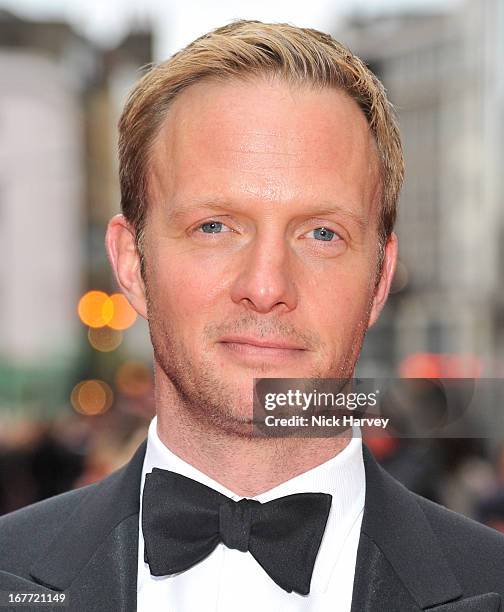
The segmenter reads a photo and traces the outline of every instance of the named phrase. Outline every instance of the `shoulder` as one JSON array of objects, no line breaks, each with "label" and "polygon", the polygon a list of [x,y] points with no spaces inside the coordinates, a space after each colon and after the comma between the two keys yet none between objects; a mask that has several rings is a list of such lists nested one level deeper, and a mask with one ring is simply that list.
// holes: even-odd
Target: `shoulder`
[{"label": "shoulder", "polygon": [[414,495],[438,540],[441,549],[447,561],[458,581],[468,593],[480,593],[485,591],[496,592],[504,598],[504,535],[493,529],[423,498]]},{"label": "shoulder", "polygon": [[478,576],[485,576],[486,580],[493,580],[504,590],[504,534],[415,494],[411,493],[419,504],[437,538],[450,565],[458,570],[459,575],[463,582],[474,582]]},{"label": "shoulder", "polygon": [[59,555],[78,553],[71,548],[81,543],[84,548],[98,541],[102,535],[107,533],[123,520],[133,514],[138,514],[141,474],[146,445],[145,440],[138,448],[129,462],[103,479],[93,484],[61,494],[0,517],[0,572],[5,571],[20,576],[26,577],[35,560],[39,558],[50,548]]},{"label": "shoulder", "polygon": [[94,490],[97,485],[93,484],[52,497],[15,511],[0,517],[0,570],[4,570],[22,574],[25,569],[30,566],[37,554],[46,548],[63,522],[68,518],[76,507]]},{"label": "shoulder", "polygon": [[410,585],[412,592],[423,592],[427,597],[430,588],[443,591],[444,584],[451,595],[461,588],[466,596],[495,591],[504,597],[504,535],[494,530],[418,495],[410,491],[379,466],[366,448],[364,454],[366,472],[366,499],[362,526],[362,530],[382,552],[404,583]]}]

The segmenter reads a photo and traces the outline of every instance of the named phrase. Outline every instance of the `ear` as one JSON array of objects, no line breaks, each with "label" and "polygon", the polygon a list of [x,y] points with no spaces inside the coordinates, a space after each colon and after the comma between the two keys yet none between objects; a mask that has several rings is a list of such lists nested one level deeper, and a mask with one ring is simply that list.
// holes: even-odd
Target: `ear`
[{"label": "ear", "polygon": [[119,286],[132,306],[140,316],[147,320],[147,313],[145,287],[140,271],[140,258],[136,247],[134,230],[122,214],[117,214],[109,221],[105,239],[105,244],[110,263]]},{"label": "ear", "polygon": [[380,280],[375,292],[372,305],[368,326],[369,329],[378,319],[388,297],[391,285],[395,272],[398,254],[398,240],[396,235],[393,231],[386,242],[384,258]]}]

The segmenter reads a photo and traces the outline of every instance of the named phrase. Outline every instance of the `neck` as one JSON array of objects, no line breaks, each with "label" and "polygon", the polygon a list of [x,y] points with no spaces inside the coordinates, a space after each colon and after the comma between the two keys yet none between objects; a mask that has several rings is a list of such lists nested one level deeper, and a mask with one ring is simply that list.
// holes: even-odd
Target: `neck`
[{"label": "neck", "polygon": [[246,436],[216,426],[197,416],[182,400],[170,383],[156,386],[156,408],[158,417],[157,428],[158,436],[165,446],[182,459],[238,495],[246,497],[253,497],[270,489],[331,459],[347,446],[351,438],[351,431],[347,431],[338,436],[325,438],[265,438]]}]

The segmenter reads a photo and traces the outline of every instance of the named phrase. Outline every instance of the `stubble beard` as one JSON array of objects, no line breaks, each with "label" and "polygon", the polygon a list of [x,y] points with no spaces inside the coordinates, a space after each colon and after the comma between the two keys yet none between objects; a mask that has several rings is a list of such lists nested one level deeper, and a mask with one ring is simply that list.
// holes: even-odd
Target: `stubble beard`
[{"label": "stubble beard", "polygon": [[[271,368],[265,363],[251,371],[250,390],[244,398],[242,391],[237,398],[237,390],[232,383],[218,376],[215,365],[206,354],[202,353],[198,364],[194,363],[173,327],[157,308],[149,293],[146,282],[147,311],[150,336],[156,364],[156,401],[161,404],[164,400],[175,402],[178,414],[197,422],[199,427],[207,430],[249,439],[253,438],[253,377],[266,377]],[[303,377],[308,378],[334,378],[347,379],[352,377],[365,336],[370,314],[371,302],[353,334],[352,344],[338,364],[330,368],[323,364],[323,351],[320,351],[320,358]],[[255,317],[251,317],[255,320],[255,329],[261,329]],[[247,324],[247,318],[240,322]],[[267,327],[271,331],[271,322]],[[161,397],[166,393],[169,397]]]}]

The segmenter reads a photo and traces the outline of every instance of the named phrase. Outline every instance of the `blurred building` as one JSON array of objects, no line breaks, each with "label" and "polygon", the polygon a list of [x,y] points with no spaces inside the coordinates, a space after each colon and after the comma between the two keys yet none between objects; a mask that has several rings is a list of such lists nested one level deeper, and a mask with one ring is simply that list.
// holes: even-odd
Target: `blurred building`
[{"label": "blurred building", "polygon": [[391,373],[411,352],[453,353],[474,355],[482,360],[484,376],[504,376],[504,285],[502,275],[504,260],[504,185],[501,166],[504,155],[504,4],[499,0],[466,0],[445,13],[388,13],[381,16],[350,17],[336,35],[363,58],[384,83],[398,114],[406,158],[406,178],[401,200],[397,227],[401,261],[393,293],[380,321],[369,333],[360,366],[362,371],[375,375]]},{"label": "blurred building", "polygon": [[0,411],[23,409],[46,413],[58,410],[68,399],[77,372],[92,372],[94,355],[86,342],[86,331],[75,313],[79,297],[89,288],[113,290],[110,272],[103,245],[106,221],[118,208],[115,122],[118,104],[117,81],[126,84],[128,74],[135,81],[134,68],[150,62],[152,42],[150,32],[131,33],[114,51],[100,49],[78,34],[67,23],[27,21],[0,10],[0,198]]}]

